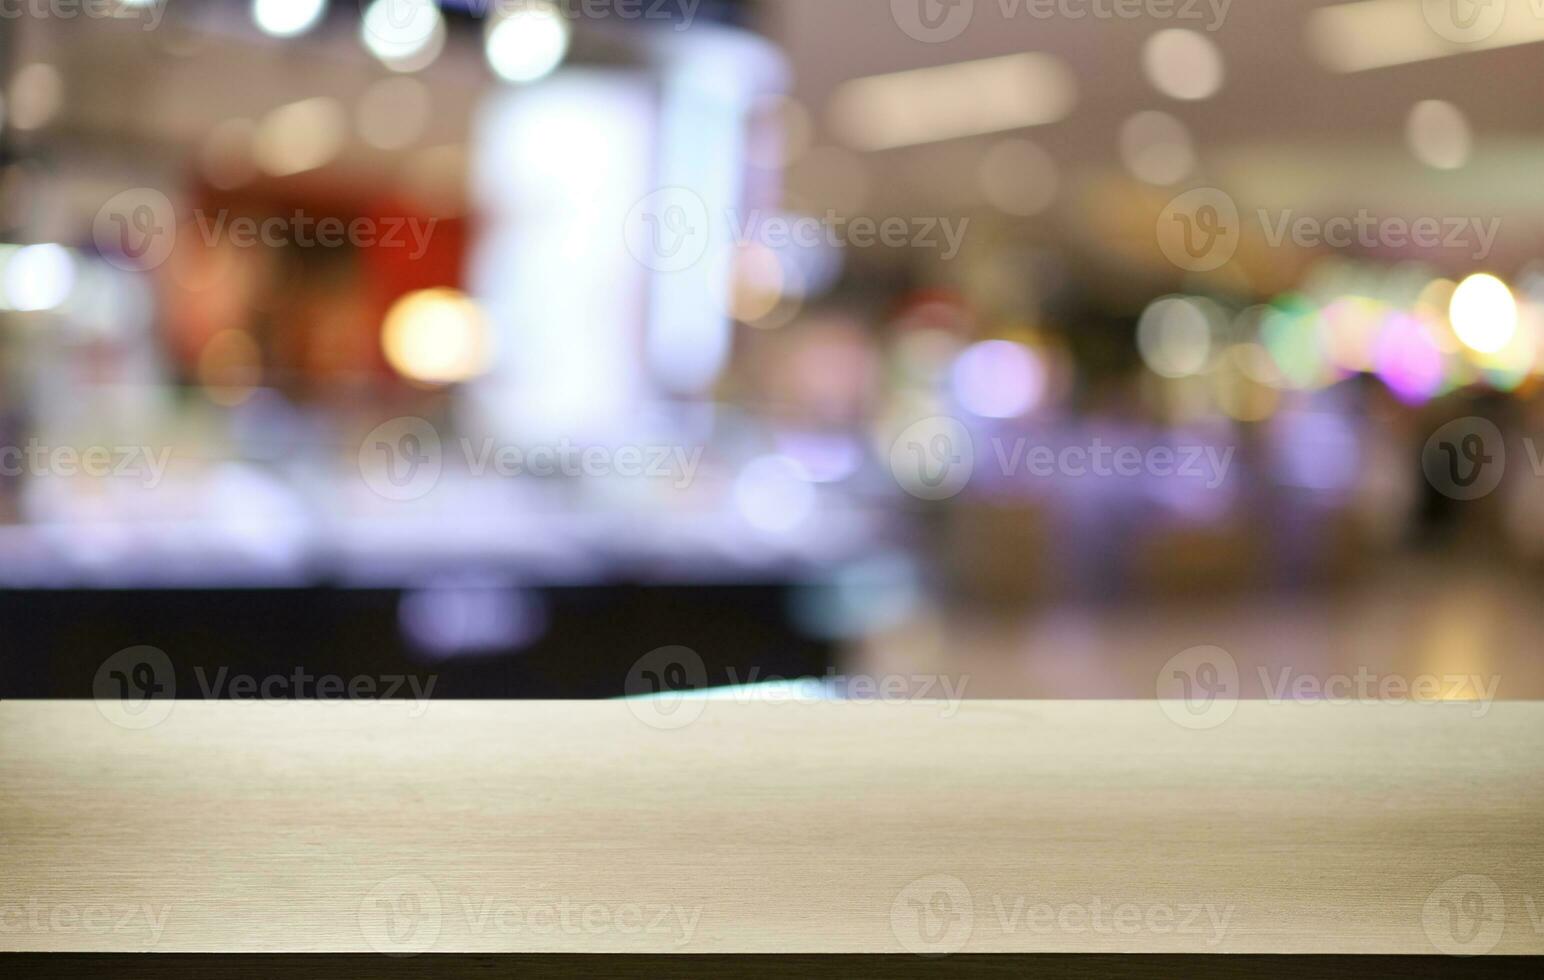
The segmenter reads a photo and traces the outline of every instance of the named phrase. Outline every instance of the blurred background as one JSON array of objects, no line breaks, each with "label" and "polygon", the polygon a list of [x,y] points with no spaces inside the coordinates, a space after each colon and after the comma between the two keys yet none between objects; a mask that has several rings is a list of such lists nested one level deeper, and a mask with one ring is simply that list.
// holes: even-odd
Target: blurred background
[{"label": "blurred background", "polygon": [[1053,0],[6,0],[0,34],[0,696],[90,696],[115,650],[148,644],[168,654],[180,694],[196,696],[208,673],[434,674],[445,697],[589,697],[811,677],[838,695],[850,676],[898,678],[920,691],[942,676],[969,697],[1153,697],[1164,663],[1198,645],[1228,651],[1247,697],[1288,673],[1499,678],[1496,697],[1544,697],[1537,587],[1544,552],[1541,205],[1544,111],[1535,95],[1544,13],[1529,2]]}]

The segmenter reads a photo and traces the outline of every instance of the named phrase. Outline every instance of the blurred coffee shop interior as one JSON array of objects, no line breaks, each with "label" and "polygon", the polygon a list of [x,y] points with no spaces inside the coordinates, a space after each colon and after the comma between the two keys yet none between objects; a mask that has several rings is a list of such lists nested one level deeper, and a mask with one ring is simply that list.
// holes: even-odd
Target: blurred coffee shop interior
[{"label": "blurred coffee shop interior", "polygon": [[[428,665],[453,696],[611,696],[649,650],[679,643],[705,658],[708,684],[773,676],[961,674],[971,697],[1151,697],[1156,667],[1188,646],[1220,645],[1245,665],[1502,673],[1501,697],[1539,696],[1544,501],[1531,433],[1542,432],[1544,102],[1539,99],[1544,19],[1520,2],[1484,37],[1454,37],[1424,0],[1046,4],[1028,0],[8,0],[4,14],[0,361],[0,578],[6,695],[75,694],[115,649],[150,643],[181,663]],[[1468,463],[1507,453],[1495,486],[1444,485],[1437,432],[1453,422]],[[1098,446],[1139,452],[1132,469],[1089,466]],[[1176,252],[1166,223],[1226,250]],[[1504,441],[1473,442],[1481,419]],[[114,462],[87,472],[88,447]]]}]

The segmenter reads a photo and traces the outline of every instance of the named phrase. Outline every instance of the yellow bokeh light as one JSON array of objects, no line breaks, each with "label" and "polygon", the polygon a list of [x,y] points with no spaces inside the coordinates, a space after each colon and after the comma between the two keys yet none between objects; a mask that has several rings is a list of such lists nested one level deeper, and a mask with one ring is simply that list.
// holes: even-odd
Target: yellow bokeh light
[{"label": "yellow bokeh light", "polygon": [[1494,276],[1482,273],[1470,276],[1459,285],[1451,300],[1450,319],[1456,336],[1470,349],[1482,354],[1493,354],[1503,350],[1511,343],[1518,329],[1518,308],[1514,297],[1504,282]]},{"label": "yellow bokeh light", "polygon": [[414,292],[402,297],[388,311],[383,325],[381,342],[386,359],[397,372],[410,380],[432,384],[446,384],[468,380],[484,372],[489,364],[491,341],[486,320],[480,308],[468,297],[455,289],[437,288]]}]

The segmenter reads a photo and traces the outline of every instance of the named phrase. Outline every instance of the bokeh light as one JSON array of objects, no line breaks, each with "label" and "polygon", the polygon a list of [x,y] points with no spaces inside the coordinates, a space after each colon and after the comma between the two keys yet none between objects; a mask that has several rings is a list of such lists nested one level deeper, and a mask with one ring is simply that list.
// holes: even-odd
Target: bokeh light
[{"label": "bokeh light", "polygon": [[446,33],[444,19],[434,0],[374,0],[365,11],[361,24],[361,39],[368,50],[390,69],[401,72],[417,71],[434,62],[444,46]]},{"label": "bokeh light", "polygon": [[1468,162],[1472,147],[1472,138],[1468,122],[1461,110],[1451,103],[1439,100],[1426,100],[1416,104],[1410,112],[1406,127],[1407,140],[1413,154],[1423,163],[1436,169],[1449,170],[1461,168]]},{"label": "bokeh light", "polygon": [[1211,352],[1212,324],[1207,311],[1200,303],[1187,297],[1166,297],[1151,304],[1140,317],[1137,330],[1137,345],[1144,362],[1154,373],[1167,378],[1183,378],[1197,374],[1207,365]]},{"label": "bokeh light", "polygon": [[568,50],[571,30],[567,21],[557,7],[546,0],[530,0],[505,15],[490,20],[485,41],[486,58],[496,74],[509,82],[528,83],[550,74],[563,60]]},{"label": "bokeh light", "polygon": [[318,168],[332,161],[342,149],[346,138],[347,125],[345,112],[337,100],[327,97],[316,97],[276,108],[265,116],[259,124],[254,138],[253,154],[259,168],[271,176],[286,176]]},{"label": "bokeh light", "polygon": [[978,179],[983,196],[992,205],[1007,214],[1018,216],[1032,216],[1045,210],[1055,199],[1059,181],[1057,168],[1051,156],[1040,146],[1027,140],[1013,139],[997,143],[983,157],[979,168]]},{"label": "bokeh light", "polygon": [[1142,63],[1146,78],[1159,92],[1179,100],[1200,100],[1209,98],[1218,92],[1223,85],[1224,71],[1222,56],[1216,45],[1205,35],[1196,31],[1178,28],[1163,29],[1150,37],[1143,46]]},{"label": "bokeh light", "polygon": [[44,311],[54,309],[65,302],[75,284],[77,271],[74,257],[63,247],[57,244],[47,243],[25,246],[14,253],[4,267],[4,294],[7,305],[12,309],[24,312]]},{"label": "bokeh light", "polygon": [[252,14],[255,24],[266,34],[276,37],[293,37],[304,33],[315,25],[321,18],[326,9],[327,0],[252,0]]},{"label": "bokeh light", "polygon": [[1132,116],[1122,125],[1119,136],[1119,146],[1122,158],[1129,171],[1141,181],[1158,186],[1169,186],[1182,180],[1194,170],[1196,163],[1195,152],[1187,129],[1177,118],[1158,111],[1144,111]]},{"label": "bokeh light", "polygon": [[1493,275],[1481,273],[1466,278],[1458,287],[1452,297],[1449,315],[1456,335],[1470,349],[1482,354],[1491,354],[1501,351],[1511,342],[1518,328],[1518,311],[1516,301],[1506,284]]},{"label": "bokeh light", "polygon": [[1019,343],[1003,340],[992,340],[976,344],[963,351],[955,361],[952,371],[952,392],[957,402],[972,414],[985,418],[1004,419],[1020,416],[1032,410],[1040,403],[1046,388],[1046,369],[1034,351]]},{"label": "bokeh light", "polygon": [[771,534],[785,534],[796,529],[811,517],[815,504],[815,489],[801,465],[781,454],[756,457],[745,465],[735,480],[733,494],[736,508],[745,521],[756,530]]},{"label": "bokeh light", "polygon": [[405,378],[427,384],[446,384],[468,380],[484,372],[490,363],[491,339],[485,317],[476,304],[456,289],[436,288],[408,294],[397,301],[387,313],[382,330],[382,349],[389,364]]},{"label": "bokeh light", "polygon": [[360,137],[368,144],[381,150],[399,150],[410,146],[422,137],[432,111],[432,101],[428,88],[416,78],[398,76],[384,79],[373,84],[363,93],[356,108],[355,123]]},{"label": "bokeh light", "polygon": [[1374,357],[1377,375],[1395,396],[1407,404],[1420,404],[1437,395],[1443,386],[1445,374],[1442,352],[1438,349],[1426,325],[1414,316],[1397,311],[1388,317],[1377,339]]}]

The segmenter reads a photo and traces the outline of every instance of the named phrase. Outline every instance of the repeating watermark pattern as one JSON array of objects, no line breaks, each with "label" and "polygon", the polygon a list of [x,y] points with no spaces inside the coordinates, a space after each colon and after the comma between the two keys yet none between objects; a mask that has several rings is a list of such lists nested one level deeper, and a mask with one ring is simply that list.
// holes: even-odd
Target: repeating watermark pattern
[{"label": "repeating watermark pattern", "polygon": [[360,903],[358,917],[362,934],[372,950],[391,956],[413,956],[433,950],[445,926],[447,916],[461,914],[465,931],[472,936],[500,935],[513,937],[596,936],[610,934],[667,938],[677,948],[691,944],[703,913],[703,908],[660,903],[615,903],[547,897],[533,902],[517,902],[498,896],[441,891],[429,878],[414,874],[392,877],[374,886]]},{"label": "repeating watermark pattern", "polygon": [[706,709],[706,701],[696,694],[708,687],[706,666],[700,655],[686,646],[673,645],[654,649],[641,657],[632,665],[624,682],[624,690],[630,710],[638,719],[651,727],[662,730],[673,730],[686,727],[696,721]]},{"label": "repeating watermark pattern", "polygon": [[437,675],[395,674],[341,676],[336,674],[313,674],[299,665],[288,673],[272,673],[261,675],[234,673],[222,666],[211,671],[196,665],[193,669],[199,694],[205,700],[258,701],[267,702],[301,700],[337,701],[390,701],[408,703],[408,717],[421,717],[427,710],[438,679]]},{"label": "repeating watermark pattern", "polygon": [[998,470],[1005,477],[1048,478],[1062,476],[1071,478],[1130,479],[1147,476],[1165,479],[1194,480],[1209,490],[1217,489],[1225,482],[1237,447],[1204,445],[1155,446],[1145,448],[1129,445],[1111,445],[1096,437],[1089,444],[1054,447],[1032,443],[1023,437],[1009,440],[994,437],[991,441]]},{"label": "repeating watermark pattern", "polygon": [[1226,650],[1215,646],[1198,646],[1186,650],[1169,659],[1159,671],[1155,687],[1159,707],[1168,718],[1182,727],[1193,730],[1209,730],[1224,724],[1236,710],[1241,690],[1238,663]]},{"label": "repeating watermark pattern", "polygon": [[[1466,417],[1446,423],[1435,431],[1422,448],[1421,463],[1423,473],[1432,487],[1440,493],[1455,500],[1470,501],[1486,497],[1499,487],[1507,471],[1509,455],[1503,435],[1495,424],[1484,418]],[[1544,479],[1544,448],[1532,435],[1519,438],[1530,476],[1536,479]]]},{"label": "repeating watermark pattern", "polygon": [[125,190],[110,198],[98,211],[93,222],[93,239],[102,258],[117,267],[131,272],[158,267],[168,259],[175,245],[177,217],[172,201],[162,192],[153,188],[139,187]]},{"label": "repeating watermark pattern", "polygon": [[901,488],[918,499],[937,501],[954,497],[965,490],[982,463],[993,465],[996,477],[1019,482],[1055,479],[1133,479],[1145,477],[1191,481],[1205,490],[1214,490],[1225,484],[1237,447],[1206,445],[1170,445],[1140,446],[1109,444],[1096,436],[1086,444],[1048,445],[1024,437],[1006,438],[995,435],[988,440],[990,453],[978,453],[971,432],[957,419],[939,415],[910,424],[893,443],[888,457],[892,475]]},{"label": "repeating watermark pattern", "polygon": [[[1484,261],[1492,252],[1501,229],[1501,217],[1457,216],[1405,216],[1377,215],[1364,208],[1351,215],[1318,216],[1287,209],[1261,209],[1253,214],[1264,244],[1273,249],[1289,246],[1302,249],[1333,248],[1450,251],[1473,261]],[[1224,266],[1236,253],[1246,226],[1234,198],[1215,187],[1191,189],[1171,199],[1159,215],[1155,234],[1161,252],[1174,266],[1189,272],[1208,272]]]},{"label": "repeating watermark pattern", "polygon": [[919,955],[947,955],[959,952],[967,945],[974,929],[974,902],[969,887],[957,877],[939,874],[914,880],[901,889],[892,902],[890,921],[893,934],[904,951]]},{"label": "repeating watermark pattern", "polygon": [[[1286,703],[1364,704],[1455,703],[1471,704],[1474,718],[1486,718],[1497,697],[1501,679],[1499,675],[1457,673],[1409,675],[1377,671],[1363,664],[1351,670],[1323,676],[1302,671],[1290,665],[1277,668],[1262,665],[1255,668],[1263,701],[1276,706]],[[1243,680],[1236,659],[1220,646],[1198,646],[1179,653],[1161,667],[1156,680],[1156,694],[1163,713],[1182,727],[1195,730],[1215,729],[1231,718],[1243,696]]]},{"label": "repeating watermark pattern", "polygon": [[98,711],[110,722],[125,729],[142,730],[156,726],[166,719],[174,709],[177,687],[176,672],[168,655],[154,646],[140,645],[120,650],[109,657],[98,667],[93,680],[93,699]]},{"label": "repeating watermark pattern", "polygon": [[1475,718],[1483,718],[1491,711],[1501,679],[1499,675],[1464,674],[1454,673],[1407,676],[1399,673],[1378,673],[1363,664],[1352,673],[1339,673],[1323,677],[1299,671],[1287,665],[1275,671],[1263,666],[1257,668],[1267,701],[1273,704],[1308,701],[1332,704],[1345,704],[1465,702],[1473,704]]},{"label": "repeating watermark pattern", "polygon": [[1095,895],[1087,901],[1054,905],[1032,902],[1023,895],[1008,899],[994,894],[992,904],[999,927],[1006,934],[1025,932],[1047,935],[1055,934],[1144,935],[1201,936],[1208,947],[1216,947],[1225,940],[1229,924],[1236,909],[1233,905],[1221,906],[1211,903],[1182,903],[1177,905],[1106,901]]},{"label": "repeating watermark pattern", "polygon": [[[1523,0],[1422,0],[1422,14],[1430,28],[1445,40],[1461,45],[1476,44],[1491,38],[1506,19],[1512,4],[1522,5]],[[1536,17],[1544,14],[1544,0],[1526,0]]]},{"label": "repeating watermark pattern", "polygon": [[430,880],[420,875],[401,875],[387,879],[374,886],[360,902],[358,917],[361,933],[371,949],[389,956],[410,956],[428,952],[437,942],[442,925],[442,904],[440,892]]},{"label": "repeating watermark pattern", "polygon": [[[1219,30],[1225,22],[1233,0],[995,0],[1002,20],[1025,18],[1042,21],[1057,19],[1075,21],[1149,20],[1173,24],[1192,24],[1212,33]],[[923,43],[944,43],[958,38],[972,23],[976,15],[978,0],[890,0],[892,19],[908,37]],[[987,0],[980,0],[984,10]]]},{"label": "repeating watermark pattern", "polygon": [[[1035,896],[992,894],[987,902],[1001,934],[1075,935],[1090,934],[1113,936],[1200,936],[1208,947],[1218,947],[1225,939],[1236,907],[1204,903],[1160,904],[1110,900],[1096,895],[1082,901],[1053,904],[1038,900]],[[976,901],[966,883],[952,875],[938,874],[915,879],[899,891],[891,905],[891,931],[903,950],[918,955],[944,956],[964,951],[976,929]]]},{"label": "repeating watermark pattern", "polygon": [[173,454],[173,448],[135,445],[52,446],[32,437],[24,446],[0,446],[0,477],[46,478],[50,477],[136,480],[144,489],[153,489],[161,483]]},{"label": "repeating watermark pattern", "polygon": [[471,14],[485,19],[509,16],[533,9],[556,15],[568,21],[609,22],[662,22],[671,24],[676,31],[689,30],[695,21],[703,0],[469,0],[465,9]]},{"label": "repeating watermark pattern", "polygon": [[358,217],[316,216],[298,208],[285,215],[232,215],[229,209],[194,209],[187,220],[180,220],[169,198],[154,188],[131,188],[112,197],[99,210],[93,222],[93,238],[99,254],[111,264],[132,271],[156,268],[170,257],[180,229],[192,229],[203,246],[210,249],[224,242],[236,248],[372,248],[409,250],[409,259],[416,261],[426,254],[439,218],[410,216]]},{"label": "repeating watermark pattern", "polygon": [[954,259],[961,250],[970,225],[969,217],[920,216],[846,217],[831,209],[819,216],[753,210],[742,212],[731,208],[715,216],[701,196],[684,186],[658,189],[638,201],[628,212],[624,227],[624,243],[635,260],[652,271],[668,274],[681,272],[698,265],[716,241],[743,249],[756,244],[777,251],[793,248],[907,248],[937,251],[944,262]]},{"label": "repeating watermark pattern", "polygon": [[1233,258],[1240,242],[1242,225],[1237,207],[1231,196],[1216,188],[1204,187],[1184,192],[1171,200],[1160,213],[1157,224],[1157,242],[1162,253],[1175,267],[1192,272],[1209,272],[1221,267]]},{"label": "repeating watermark pattern", "polygon": [[[1499,486],[1506,470],[1506,448],[1499,428],[1488,420],[1477,417],[1465,417],[1445,424],[1434,432],[1423,448],[1421,458],[1422,471],[1432,487],[1444,495],[1460,501],[1475,500],[1489,495]],[[1531,440],[1527,440],[1530,461],[1536,474],[1544,476],[1544,458],[1538,455]]]},{"label": "repeating watermark pattern", "polygon": [[966,488],[975,469],[974,441],[968,429],[959,420],[944,416],[935,416],[912,423],[900,434],[892,445],[889,457],[890,470],[897,483],[908,493],[922,500],[939,501],[955,497]]},{"label": "repeating watermark pattern", "polygon": [[[577,444],[565,439],[552,444],[518,445],[500,443],[491,437],[476,439],[465,435],[455,441],[465,472],[474,478],[514,479],[554,477],[668,481],[673,489],[684,490],[693,484],[705,447],[660,444],[608,446]],[[430,494],[439,483],[445,464],[445,449],[435,425],[419,417],[400,417],[378,425],[363,439],[357,454],[358,469],[367,486],[384,499],[400,502],[416,500]]]},{"label": "repeating watermark pattern", "polygon": [[[438,680],[437,675],[392,674],[343,676],[335,674],[315,674],[298,665],[287,673],[275,672],[258,675],[231,671],[229,667],[208,668],[196,664],[193,668],[197,699],[270,702],[300,700],[337,701],[388,701],[408,704],[408,717],[421,717],[427,710]],[[177,672],[171,658],[157,647],[142,645],[120,650],[104,660],[93,677],[93,699],[100,713],[110,722],[124,728],[139,730],[154,727],[170,716],[175,707],[178,689]]]},{"label": "repeating watermark pattern", "polygon": [[[1487,876],[1468,874],[1451,878],[1438,885],[1428,896],[1423,905],[1421,918],[1423,929],[1435,948],[1443,954],[1458,956],[1483,955],[1494,949],[1502,938],[1506,925],[1505,902],[1501,889],[1495,881]],[[1539,921],[1535,919],[1535,929],[1540,932]]]},{"label": "repeating watermark pattern", "polygon": [[110,936],[117,942],[141,940],[146,948],[157,946],[173,909],[168,905],[156,906],[150,903],[128,904],[78,904],[66,902],[54,903],[33,898],[25,902],[0,902],[0,936],[24,934]]},{"label": "repeating watermark pattern", "polygon": [[165,14],[166,0],[0,0],[0,21],[13,21],[25,18],[43,20],[109,19],[142,21],[141,29],[148,32],[157,29]]},{"label": "repeating watermark pattern", "polygon": [[1423,216],[1411,218],[1375,215],[1366,209],[1360,209],[1353,215],[1322,218],[1298,213],[1292,209],[1258,209],[1256,213],[1265,240],[1270,247],[1278,248],[1287,243],[1300,248],[1332,247],[1337,248],[1392,249],[1451,250],[1476,261],[1483,261],[1490,255],[1500,231],[1501,218],[1469,216]]},{"label": "repeating watermark pattern", "polygon": [[951,676],[930,674],[845,675],[829,667],[824,676],[780,677],[763,673],[759,668],[725,667],[721,675],[711,676],[703,658],[689,647],[674,645],[654,649],[634,662],[623,684],[629,710],[648,726],[663,730],[684,728],[702,716],[709,702],[702,692],[714,689],[714,699],[740,703],[811,704],[834,700],[890,704],[916,702],[936,705],[942,718],[951,718],[959,711],[970,679],[968,675]]}]

